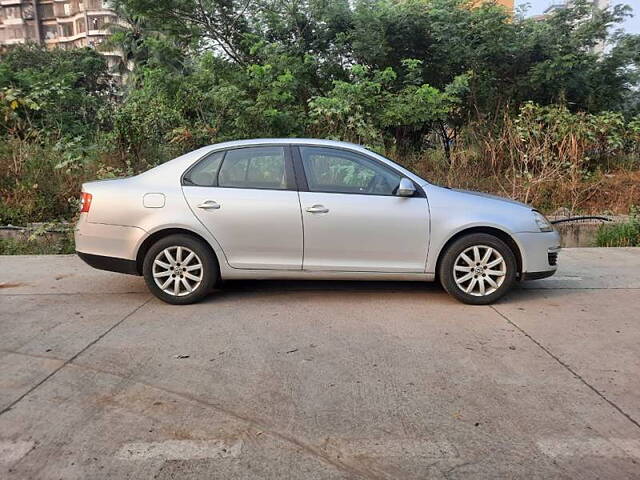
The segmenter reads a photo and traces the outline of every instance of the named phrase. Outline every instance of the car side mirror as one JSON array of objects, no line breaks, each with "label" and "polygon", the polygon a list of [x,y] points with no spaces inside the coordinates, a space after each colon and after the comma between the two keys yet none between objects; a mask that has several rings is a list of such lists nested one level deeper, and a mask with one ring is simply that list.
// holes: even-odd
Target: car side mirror
[{"label": "car side mirror", "polygon": [[414,184],[409,178],[404,177],[401,180],[395,195],[402,197],[410,197],[415,193],[416,189]]}]

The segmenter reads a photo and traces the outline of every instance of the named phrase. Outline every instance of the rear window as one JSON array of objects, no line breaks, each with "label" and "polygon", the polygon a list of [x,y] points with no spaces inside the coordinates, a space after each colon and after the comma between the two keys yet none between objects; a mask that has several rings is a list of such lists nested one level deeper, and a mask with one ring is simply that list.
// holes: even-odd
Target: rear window
[{"label": "rear window", "polygon": [[218,187],[269,189],[287,189],[285,170],[285,158],[284,147],[253,147],[227,151],[218,174]]},{"label": "rear window", "polygon": [[189,185],[209,187],[216,185],[216,180],[221,161],[224,155],[224,152],[214,152],[194,166],[185,176],[184,179],[185,184]]}]

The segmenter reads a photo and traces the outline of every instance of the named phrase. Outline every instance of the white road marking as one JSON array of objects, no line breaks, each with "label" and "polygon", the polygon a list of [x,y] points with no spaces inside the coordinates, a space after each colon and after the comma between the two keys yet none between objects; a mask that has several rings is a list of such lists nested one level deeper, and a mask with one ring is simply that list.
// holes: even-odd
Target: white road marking
[{"label": "white road marking", "polygon": [[547,455],[554,458],[574,456],[579,457],[590,456],[594,456],[610,458],[618,458],[631,457],[640,458],[640,440],[635,439],[613,438],[605,438],[572,439],[547,439],[536,442],[538,449]]},{"label": "white road marking", "polygon": [[7,465],[16,462],[26,455],[34,446],[34,441],[0,441],[0,465]]},{"label": "white road marking", "polygon": [[138,442],[125,444],[115,455],[119,458],[129,460],[143,460],[155,458],[162,458],[168,460],[183,460],[217,458],[236,458],[241,454],[243,443],[241,439],[230,445],[220,440],[168,440],[160,442]]},{"label": "white road marking", "polygon": [[419,439],[354,439],[330,438],[325,446],[329,450],[334,450],[339,451],[341,455],[352,457],[360,456],[375,457],[403,457],[407,456],[416,457],[443,458],[452,458],[458,455],[456,448],[451,443],[442,441],[438,442],[429,440]]}]

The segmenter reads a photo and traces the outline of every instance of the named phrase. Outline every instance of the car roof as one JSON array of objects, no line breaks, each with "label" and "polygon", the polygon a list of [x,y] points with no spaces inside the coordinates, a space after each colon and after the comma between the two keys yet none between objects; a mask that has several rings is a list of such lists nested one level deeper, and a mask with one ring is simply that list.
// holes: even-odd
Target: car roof
[{"label": "car roof", "polygon": [[376,157],[383,162],[402,172],[406,176],[421,184],[428,183],[424,179],[389,159],[361,145],[348,142],[322,139],[304,138],[259,138],[255,139],[251,139],[223,142],[204,147],[208,152],[230,148],[257,145],[280,145],[284,144],[297,145],[320,146],[342,148]]},{"label": "car roof", "polygon": [[339,141],[307,138],[260,138],[222,142],[197,149],[160,165],[142,174],[150,179],[167,174],[171,174],[172,171],[177,170],[183,172],[197,161],[212,152],[238,147],[257,145],[281,145],[285,144],[294,145],[324,146],[329,147],[341,148],[362,153],[376,158],[382,162],[401,172],[404,175],[421,185],[427,183],[424,179],[389,159],[360,145],[352,143]]},{"label": "car roof", "polygon": [[228,141],[211,145],[209,147],[222,148],[254,145],[277,144],[313,145],[340,147],[352,149],[365,150],[363,146],[352,143],[332,140],[305,138],[258,138],[256,139],[248,139],[244,140]]}]

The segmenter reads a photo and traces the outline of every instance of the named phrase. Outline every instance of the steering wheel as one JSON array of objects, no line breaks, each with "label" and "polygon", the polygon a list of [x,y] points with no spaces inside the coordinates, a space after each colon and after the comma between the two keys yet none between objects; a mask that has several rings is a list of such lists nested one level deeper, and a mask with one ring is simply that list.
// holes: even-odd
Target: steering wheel
[{"label": "steering wheel", "polygon": [[384,175],[375,174],[369,182],[365,188],[365,192],[370,193],[375,193],[376,189],[381,186],[385,186],[390,188],[388,180]]},{"label": "steering wheel", "polygon": [[372,193],[378,182],[379,176],[378,174],[374,174],[374,175],[368,182],[364,189],[364,192],[368,193]]}]

